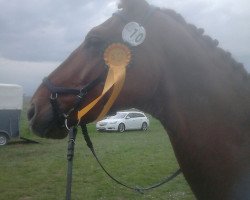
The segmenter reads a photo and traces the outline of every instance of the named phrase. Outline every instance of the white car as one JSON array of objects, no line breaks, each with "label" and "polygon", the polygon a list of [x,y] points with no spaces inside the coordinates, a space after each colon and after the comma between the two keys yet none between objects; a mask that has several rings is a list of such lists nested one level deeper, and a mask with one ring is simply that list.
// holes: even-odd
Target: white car
[{"label": "white car", "polygon": [[124,111],[120,112],[117,112],[116,115],[112,116],[109,117],[96,123],[96,129],[99,131],[116,131],[123,132],[126,130],[141,130],[146,131],[148,128],[149,124],[149,120],[143,112],[131,111]]}]

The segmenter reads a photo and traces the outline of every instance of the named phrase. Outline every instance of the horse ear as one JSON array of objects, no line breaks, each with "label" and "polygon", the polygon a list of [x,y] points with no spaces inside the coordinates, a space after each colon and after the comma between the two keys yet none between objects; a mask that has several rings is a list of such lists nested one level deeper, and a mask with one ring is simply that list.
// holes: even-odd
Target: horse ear
[{"label": "horse ear", "polygon": [[119,4],[118,5],[118,9],[126,9],[127,8],[129,4],[131,4],[133,0],[120,0]]},{"label": "horse ear", "polygon": [[148,5],[148,3],[144,0],[120,0],[120,1],[118,5],[118,9],[130,10],[134,8],[135,7],[142,7],[146,5]]}]

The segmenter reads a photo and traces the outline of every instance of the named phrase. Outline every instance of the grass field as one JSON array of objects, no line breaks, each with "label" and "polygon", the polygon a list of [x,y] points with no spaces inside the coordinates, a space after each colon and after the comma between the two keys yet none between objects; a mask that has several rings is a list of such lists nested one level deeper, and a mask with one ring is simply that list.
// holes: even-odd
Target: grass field
[{"label": "grass field", "polygon": [[[40,142],[39,144],[28,144],[14,143],[0,148],[0,200],[60,200],[65,199],[66,171],[66,157],[67,139],[61,140],[50,140],[38,138],[29,132],[24,112],[21,122],[21,129],[22,135]],[[178,166],[166,133],[158,121],[152,118],[150,129],[146,132],[106,133],[97,133],[93,124],[89,126],[90,135],[100,159],[112,174],[121,180],[134,186],[138,185],[143,186],[147,186],[160,180],[178,168]],[[119,186],[108,178],[97,164],[92,155],[86,146],[82,136],[79,131],[77,138],[76,151],[74,163],[72,198],[74,200],[145,200],[153,199],[160,200],[188,200],[195,199],[182,174],[168,184],[144,194],[143,195]]]}]

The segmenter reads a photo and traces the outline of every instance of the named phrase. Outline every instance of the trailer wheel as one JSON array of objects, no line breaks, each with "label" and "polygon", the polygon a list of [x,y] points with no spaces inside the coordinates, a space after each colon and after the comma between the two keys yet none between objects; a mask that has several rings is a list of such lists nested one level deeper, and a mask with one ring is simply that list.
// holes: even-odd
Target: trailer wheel
[{"label": "trailer wheel", "polygon": [[6,145],[8,143],[9,139],[9,137],[4,133],[0,133],[0,146]]}]

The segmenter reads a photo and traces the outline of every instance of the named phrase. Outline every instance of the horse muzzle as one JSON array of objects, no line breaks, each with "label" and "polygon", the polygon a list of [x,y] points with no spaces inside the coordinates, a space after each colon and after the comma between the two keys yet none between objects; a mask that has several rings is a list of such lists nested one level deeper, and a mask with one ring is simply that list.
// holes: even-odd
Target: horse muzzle
[{"label": "horse muzzle", "polygon": [[36,134],[38,136],[44,138],[58,139],[62,139],[66,137],[67,135],[67,131],[65,128],[61,127],[58,126],[53,117],[53,113],[51,107],[49,106],[48,108],[42,107],[45,109],[39,110],[37,105],[33,102],[32,102],[27,112],[27,116],[29,123],[30,128],[32,132]]}]

